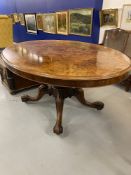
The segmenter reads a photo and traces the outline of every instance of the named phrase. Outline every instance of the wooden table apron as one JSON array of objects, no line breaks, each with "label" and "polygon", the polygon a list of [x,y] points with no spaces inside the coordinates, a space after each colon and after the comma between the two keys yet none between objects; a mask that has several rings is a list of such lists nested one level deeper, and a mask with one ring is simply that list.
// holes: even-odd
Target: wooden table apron
[{"label": "wooden table apron", "polygon": [[23,77],[40,83],[41,84],[39,88],[38,93],[36,97],[31,97],[27,95],[22,97],[22,101],[27,102],[32,101],[36,101],[42,98],[46,94],[53,95],[56,101],[57,119],[53,130],[56,134],[60,134],[63,132],[62,121],[62,116],[64,100],[65,98],[74,96],[83,104],[90,107],[95,108],[99,110],[103,109],[104,105],[102,102],[97,102],[91,103],[84,99],[84,94],[82,88],[89,87],[95,87],[108,85],[116,83],[121,81],[127,76],[131,66],[130,59],[126,56],[120,52],[109,48],[93,44],[86,43],[75,41],[51,40],[45,40],[41,41],[30,41],[17,44],[11,47],[5,49],[2,53],[2,58],[5,64],[9,70],[16,74]]}]

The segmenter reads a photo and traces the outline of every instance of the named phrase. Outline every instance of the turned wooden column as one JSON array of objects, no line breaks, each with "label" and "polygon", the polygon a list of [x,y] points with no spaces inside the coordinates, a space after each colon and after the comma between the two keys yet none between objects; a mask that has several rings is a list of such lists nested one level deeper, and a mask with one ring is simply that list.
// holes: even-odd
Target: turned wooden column
[{"label": "turned wooden column", "polygon": [[57,116],[56,123],[53,130],[55,132],[53,133],[59,134],[63,133],[62,120],[63,109],[64,101],[63,94],[59,91],[61,90],[57,90],[57,93],[55,98],[56,104],[56,108]]}]

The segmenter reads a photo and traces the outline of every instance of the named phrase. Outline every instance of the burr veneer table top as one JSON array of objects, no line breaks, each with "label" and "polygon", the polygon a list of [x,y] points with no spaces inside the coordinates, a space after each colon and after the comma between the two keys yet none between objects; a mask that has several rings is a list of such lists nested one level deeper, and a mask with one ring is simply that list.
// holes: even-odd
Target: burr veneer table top
[{"label": "burr veneer table top", "polygon": [[130,68],[130,59],[125,55],[118,51],[103,46],[81,42],[76,41],[50,40],[43,40],[39,41],[30,41],[17,44],[14,44],[14,46],[7,48],[2,52],[2,57],[6,65],[10,70],[19,75],[29,79],[34,80],[41,83],[57,85],[57,86],[74,87],[92,87],[106,85],[115,83],[121,81],[127,74]]},{"label": "burr veneer table top", "polygon": [[92,103],[87,101],[84,96],[84,91],[80,88],[87,87],[91,87],[107,85],[115,83],[120,81],[127,76],[128,72],[130,68],[130,59],[126,56],[118,51],[102,46],[74,41],[43,40],[45,41],[32,41],[20,43],[13,46],[5,49],[2,53],[2,58],[7,67],[12,71],[17,74],[23,77],[40,83],[39,91],[36,97],[32,97],[28,95],[22,97],[23,102],[35,101],[39,100],[46,94],[52,95],[55,97],[56,105],[57,116],[56,123],[53,130],[55,134],[60,134],[63,132],[62,121],[62,116],[64,101],[65,98],[74,96],[83,104],[89,107],[94,108],[98,110],[102,110],[104,106],[104,103],[98,101]]}]

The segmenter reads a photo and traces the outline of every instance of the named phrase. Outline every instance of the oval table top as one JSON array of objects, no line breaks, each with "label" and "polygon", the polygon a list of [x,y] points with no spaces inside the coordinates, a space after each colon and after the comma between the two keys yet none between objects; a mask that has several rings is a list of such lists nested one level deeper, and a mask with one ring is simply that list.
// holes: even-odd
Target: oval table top
[{"label": "oval table top", "polygon": [[29,41],[21,43],[15,44],[11,47],[6,48],[2,53],[2,58],[7,67],[13,72],[25,78],[41,83],[49,84],[58,86],[67,87],[91,87],[102,86],[111,84],[116,83],[120,81],[127,76],[129,69],[130,71],[131,64],[130,59],[125,55],[118,51],[103,46],[87,43],[76,41],[54,40],[41,40],[39,41]]}]

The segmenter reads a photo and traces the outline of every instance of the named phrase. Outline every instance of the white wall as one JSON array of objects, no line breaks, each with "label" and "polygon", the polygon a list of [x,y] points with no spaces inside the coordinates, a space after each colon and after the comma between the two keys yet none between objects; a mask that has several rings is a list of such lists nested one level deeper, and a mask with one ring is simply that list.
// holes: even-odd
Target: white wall
[{"label": "white wall", "polygon": [[[118,8],[119,9],[118,18],[118,27],[120,27],[120,22],[121,18],[122,10],[124,4],[131,4],[131,0],[103,0],[103,9]],[[100,28],[100,32],[99,43],[102,43],[105,31],[106,30],[111,29],[116,27],[114,27],[104,26]]]},{"label": "white wall", "polygon": [[104,9],[109,8],[122,8],[123,4],[131,4],[131,0],[104,0],[103,3],[103,7]]}]

